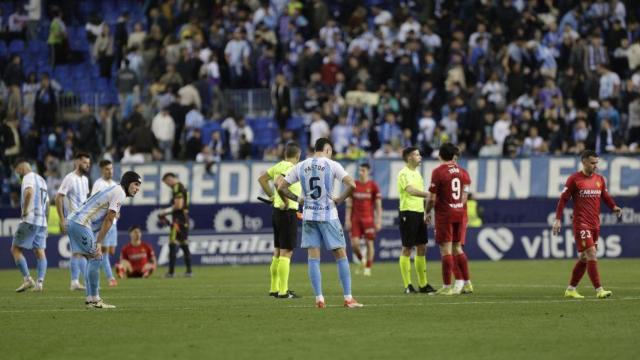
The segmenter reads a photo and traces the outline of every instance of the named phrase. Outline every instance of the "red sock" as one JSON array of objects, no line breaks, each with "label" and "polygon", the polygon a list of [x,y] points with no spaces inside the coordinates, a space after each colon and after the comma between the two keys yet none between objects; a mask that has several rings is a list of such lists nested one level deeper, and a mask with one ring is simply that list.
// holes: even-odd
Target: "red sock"
[{"label": "red sock", "polygon": [[587,263],[582,261],[578,260],[573,269],[570,284],[570,286],[575,287],[577,287],[583,276],[587,268]]},{"label": "red sock", "polygon": [[[464,280],[462,274],[462,272],[459,266],[457,261],[455,261],[454,260],[454,264],[453,269],[452,269],[455,280],[460,280],[460,281]],[[454,259],[455,260],[455,256]]]},{"label": "red sock", "polygon": [[441,260],[442,262],[442,272],[443,284],[446,285],[451,285],[451,275],[454,265],[453,256],[449,254],[450,255],[444,255]]},{"label": "red sock", "polygon": [[462,279],[466,281],[470,280],[470,278],[468,266],[468,261],[465,253],[461,253],[461,254],[456,255],[455,260],[461,274]]},{"label": "red sock", "polygon": [[367,260],[366,266],[367,268],[371,268],[372,266],[373,260]]},{"label": "red sock", "polygon": [[595,289],[602,287],[601,286],[598,269],[597,266],[597,261],[595,260],[591,260],[587,261],[587,269],[588,275]]},{"label": "red sock", "polygon": [[362,261],[363,257],[361,252],[359,248],[360,247],[352,247],[353,253],[354,253],[358,260]]}]

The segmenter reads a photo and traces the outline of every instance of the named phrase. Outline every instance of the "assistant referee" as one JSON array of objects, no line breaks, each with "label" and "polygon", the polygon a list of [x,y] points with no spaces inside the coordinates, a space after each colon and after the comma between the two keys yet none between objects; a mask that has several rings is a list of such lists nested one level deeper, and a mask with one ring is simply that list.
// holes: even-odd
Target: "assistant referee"
[{"label": "assistant referee", "polygon": [[[272,222],[274,231],[274,251],[270,268],[271,284],[269,295],[279,298],[298,298],[294,292],[288,289],[288,283],[290,268],[290,262],[297,240],[297,217],[298,203],[288,199],[282,199],[277,192],[272,190],[269,184],[270,180],[277,186],[292,168],[300,161],[301,148],[297,143],[292,142],[285,145],[285,159],[279,162],[270,168],[257,179],[263,191],[273,200]],[[299,182],[288,187],[298,197],[301,193],[301,186]]]},{"label": "assistant referee", "polygon": [[408,147],[403,150],[402,155],[406,165],[398,174],[397,181],[399,196],[399,223],[402,245],[402,250],[399,260],[399,264],[403,281],[405,294],[417,293],[411,282],[411,264],[410,260],[412,249],[416,249],[414,264],[418,278],[419,292],[424,293],[436,292],[434,288],[428,284],[426,268],[426,257],[427,231],[424,208],[424,203],[429,194],[425,190],[424,180],[418,169],[422,159],[417,147]]}]

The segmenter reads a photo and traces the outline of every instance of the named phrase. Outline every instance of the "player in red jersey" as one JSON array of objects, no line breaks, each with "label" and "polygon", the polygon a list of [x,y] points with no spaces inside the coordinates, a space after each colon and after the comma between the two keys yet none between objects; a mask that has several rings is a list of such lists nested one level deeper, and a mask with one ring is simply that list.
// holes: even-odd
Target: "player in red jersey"
[{"label": "player in red jersey", "polygon": [[[361,163],[358,168],[359,180],[356,180],[356,186],[351,198],[347,199],[346,203],[345,224],[346,230],[350,232],[352,251],[360,262],[365,265],[364,270],[364,276],[370,276],[374,255],[374,241],[377,233],[381,228],[382,204],[381,196],[378,185],[374,181],[369,179],[370,167],[369,163]],[[360,241],[363,237],[366,239],[367,253],[366,264],[360,249]]]},{"label": "player in red jersey", "polygon": [[[435,239],[440,248],[442,267],[443,287],[435,293],[441,295],[450,295],[474,292],[470,281],[467,258],[463,250],[465,241],[467,222],[467,208],[466,203],[471,181],[467,171],[456,164],[459,153],[458,147],[448,141],[440,146],[439,150],[440,166],[433,170],[429,190],[430,194],[425,211],[428,215],[431,209],[435,208]],[[451,276],[454,272],[456,279],[455,287],[451,287]],[[430,214],[427,219],[430,223]]]},{"label": "player in red jersey", "polygon": [[142,242],[142,234],[140,226],[133,226],[129,229],[130,239],[130,243],[122,247],[120,260],[116,267],[116,271],[119,278],[146,278],[150,276],[156,268],[156,258],[153,249],[149,244]]},{"label": "player in red jersey", "polygon": [[604,201],[606,205],[614,211],[619,218],[621,214],[621,208],[617,206],[607,190],[604,177],[596,173],[598,161],[598,154],[592,150],[586,150],[581,154],[582,170],[571,175],[567,180],[556,209],[556,219],[552,228],[553,235],[558,235],[561,227],[561,220],[564,208],[568,200],[573,199],[574,204],[573,215],[573,227],[574,239],[577,245],[579,258],[573,269],[570,283],[565,292],[565,297],[576,298],[585,298],[575,289],[586,271],[595,289],[597,298],[606,298],[611,296],[613,292],[602,289],[597,264],[597,242],[599,237],[600,223],[600,199]]}]

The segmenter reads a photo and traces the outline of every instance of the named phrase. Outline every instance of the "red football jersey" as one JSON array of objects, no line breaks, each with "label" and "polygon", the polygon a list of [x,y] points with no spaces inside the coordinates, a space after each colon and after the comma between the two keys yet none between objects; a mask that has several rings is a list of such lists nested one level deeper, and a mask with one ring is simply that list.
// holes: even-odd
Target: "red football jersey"
[{"label": "red football jersey", "polygon": [[435,213],[436,217],[436,221],[444,221],[444,220],[456,222],[461,220],[467,216],[467,210],[466,203],[462,202],[463,193],[468,190],[468,186],[472,183],[466,170],[454,163],[444,163],[433,170],[429,190],[432,193],[436,195]]},{"label": "red football jersey", "polygon": [[600,223],[600,200],[603,199],[610,208],[616,207],[615,203],[609,194],[607,190],[604,177],[599,174],[595,173],[590,176],[585,175],[581,170],[571,175],[567,180],[565,187],[562,192],[561,197],[556,210],[556,219],[561,219],[564,206],[569,199],[573,199],[574,204],[573,215],[573,226],[586,229],[599,229]]},{"label": "red football jersey", "polygon": [[352,195],[352,218],[373,219],[375,203],[376,199],[381,199],[381,195],[377,184],[372,180],[370,180],[365,183],[359,181],[355,181],[356,185]]},{"label": "red football jersey", "polygon": [[121,258],[127,260],[131,263],[133,272],[142,272],[143,266],[152,260],[155,257],[154,252],[151,246],[145,243],[142,243],[138,246],[134,246],[130,243],[122,247],[121,254]]}]

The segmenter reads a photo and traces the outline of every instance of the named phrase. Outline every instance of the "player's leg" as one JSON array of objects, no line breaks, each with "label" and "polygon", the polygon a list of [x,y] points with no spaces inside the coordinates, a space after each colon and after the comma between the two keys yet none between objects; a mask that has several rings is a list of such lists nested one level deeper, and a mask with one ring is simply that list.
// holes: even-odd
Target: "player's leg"
[{"label": "player's leg", "polygon": [[193,275],[192,270],[191,256],[190,249],[188,243],[188,225],[185,221],[185,223],[179,223],[178,230],[177,238],[179,242],[182,251],[186,267],[185,277],[190,277]]},{"label": "player's leg", "polygon": [[411,282],[411,263],[410,259],[412,250],[414,246],[415,231],[413,228],[410,213],[404,211],[400,213],[400,226],[399,224],[402,245],[401,252],[399,259],[399,266],[403,282],[404,293],[406,294],[417,293]]},{"label": "player's leg", "polygon": [[345,307],[350,308],[362,307],[362,304],[358,303],[352,296],[351,283],[351,276],[349,264],[346,251],[346,242],[340,221],[338,219],[320,223],[320,228],[323,242],[328,250],[331,250],[336,261],[339,278],[343,289],[344,305]]},{"label": "player's leg", "polygon": [[310,221],[303,221],[302,234],[302,242],[301,247],[308,249],[308,275],[314,292],[316,307],[321,308],[325,308],[325,301],[322,290],[322,278],[320,268],[320,257],[321,235],[318,226],[318,222]]},{"label": "player's leg", "polygon": [[30,249],[33,245],[33,241],[34,235],[32,225],[25,223],[20,223],[13,237],[11,251],[15,263],[23,277],[23,283],[16,290],[16,292],[22,292],[36,285],[31,277],[29,271],[26,259],[23,254],[23,249]]},{"label": "player's leg", "polygon": [[565,292],[565,297],[581,299],[585,296],[579,294],[576,288],[587,270],[587,256],[586,252],[587,248],[587,242],[586,238],[587,232],[583,230],[574,227],[574,238],[578,252],[578,260],[574,266],[571,277],[570,283]]},{"label": "player's leg", "polygon": [[451,277],[454,265],[454,261],[452,251],[453,223],[441,221],[436,221],[435,236],[435,240],[439,247],[441,258],[441,262],[443,287],[437,291],[437,294],[448,295],[452,295],[451,282]]},{"label": "player's leg", "polygon": [[277,297],[279,290],[279,282],[278,269],[280,253],[280,245],[279,241],[280,237],[280,216],[279,209],[274,208],[272,211],[272,226],[274,230],[274,249],[272,259],[269,270],[270,270],[270,287],[269,296]]},{"label": "player's leg", "polygon": [[[454,286],[454,293],[469,294],[473,293],[473,287],[471,283],[468,263],[468,259],[463,249],[466,241],[466,237],[467,219],[463,219],[462,222],[454,224],[453,231],[453,250],[454,264],[454,274],[456,274],[456,286]],[[461,290],[456,288],[461,287]]]},{"label": "player's leg", "polygon": [[46,248],[40,247],[38,248],[34,248],[34,253],[36,258],[37,264],[37,280],[35,288],[34,286],[34,291],[43,291],[44,281],[46,274],[47,268],[47,264],[48,266],[45,250]]},{"label": "player's leg", "polygon": [[112,226],[106,235],[103,243],[102,250],[102,267],[110,287],[117,286],[117,282],[113,274],[112,270],[111,261],[111,257],[115,252],[115,247],[117,243],[117,230],[115,226]]},{"label": "player's leg", "polygon": [[365,276],[371,276],[371,271],[374,259],[375,251],[374,241],[375,239],[375,233],[374,233],[371,239],[367,238],[366,237],[367,258],[364,273]]},{"label": "player's leg", "polygon": [[593,229],[589,232],[593,241],[593,246],[591,246],[585,250],[585,254],[587,259],[587,272],[590,279],[596,291],[596,297],[602,299],[610,297],[612,294],[612,292],[604,289],[601,284],[599,272],[598,268],[597,255],[597,243],[599,235],[598,229]]},{"label": "player's leg", "polygon": [[350,238],[351,248],[356,261],[353,262],[359,264],[363,264],[363,257],[362,252],[360,248],[360,242],[363,232],[362,223],[359,218],[352,218],[351,223],[352,224],[351,229]]},{"label": "player's leg", "polygon": [[116,263],[115,267],[117,276],[121,279],[128,277],[128,274],[132,272],[132,267],[129,261],[124,259],[123,259]]},{"label": "player's leg", "polygon": [[281,247],[279,255],[278,267],[277,270],[279,282],[278,287],[279,289],[278,298],[298,298],[299,296],[289,289],[289,283],[290,263],[297,240],[297,219],[295,211],[286,211],[281,222],[279,243]]},{"label": "player's leg", "polygon": [[168,271],[165,275],[166,278],[174,278],[175,267],[177,256],[178,245],[177,236],[177,231],[173,223],[170,228],[169,241],[169,267]]},{"label": "player's leg", "polygon": [[427,247],[426,249],[427,239],[427,229],[424,220],[424,213],[416,213],[415,220],[417,230],[415,234],[416,254],[414,261],[415,269],[417,274],[419,287],[419,292],[428,294],[436,291],[432,286],[428,284],[426,257]]}]

